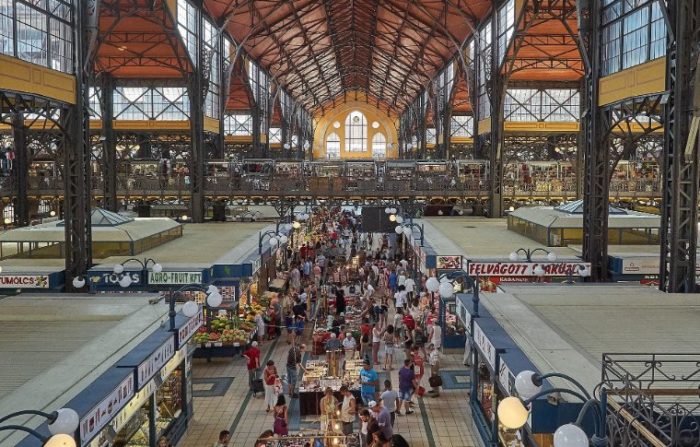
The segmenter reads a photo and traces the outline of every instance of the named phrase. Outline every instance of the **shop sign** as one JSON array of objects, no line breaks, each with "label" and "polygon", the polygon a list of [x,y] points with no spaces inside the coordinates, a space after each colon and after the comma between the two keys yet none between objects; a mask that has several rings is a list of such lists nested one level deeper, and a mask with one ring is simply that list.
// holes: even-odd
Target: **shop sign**
[{"label": "shop sign", "polygon": [[514,395],[514,377],[511,381],[511,377],[513,377],[512,373],[501,357],[501,361],[499,367],[499,371],[498,378],[499,382],[508,395]]},{"label": "shop sign", "polygon": [[496,349],[487,337],[476,321],[474,324],[474,343],[480,350],[483,354],[487,361],[491,367],[491,371],[495,369],[496,359]]},{"label": "shop sign", "polygon": [[[649,256],[634,256],[621,258],[621,270],[619,273],[623,274],[640,275],[658,275],[660,267],[660,261],[659,257]],[[696,275],[700,273],[700,262],[696,266]]]},{"label": "shop sign", "polygon": [[178,334],[178,347],[182,347],[196,332],[203,323],[203,310],[200,306],[199,312],[194,317],[190,318],[184,326],[179,329]]},{"label": "shop sign", "polygon": [[[177,353],[166,365],[160,372],[159,377],[154,378],[147,383],[143,388],[136,393],[134,398],[127,404],[113,420],[110,425],[115,434],[120,432],[124,426],[141,408],[154,393],[158,390],[160,386],[181,363],[183,358],[183,351],[177,351]],[[102,441],[93,443],[95,447],[104,445],[104,441],[98,438],[96,441]]]},{"label": "shop sign", "polygon": [[448,269],[456,270],[462,268],[462,255],[438,255],[436,261],[436,269],[443,269],[447,270]]},{"label": "shop sign", "polygon": [[96,286],[112,286],[121,287],[119,283],[122,278],[129,276],[131,280],[131,283],[129,287],[136,285],[141,285],[143,279],[140,271],[125,271],[125,272],[118,274],[111,272],[95,272],[89,274],[89,280],[91,285]]},{"label": "shop sign", "polygon": [[162,368],[175,353],[175,341],[173,337],[171,337],[161,346],[145,361],[140,364],[137,369],[138,386],[141,387],[151,378],[162,369]]},{"label": "shop sign", "polygon": [[584,267],[590,270],[590,263],[582,262],[549,262],[545,263],[529,262],[470,262],[468,272],[469,276],[474,276],[478,275],[485,276],[505,276],[514,277],[537,276],[535,270],[539,265],[544,271],[544,276],[579,276],[579,266]]},{"label": "shop sign", "polygon": [[260,257],[256,257],[252,262],[252,274],[254,275],[259,271],[261,267],[262,261]]},{"label": "shop sign", "polygon": [[129,374],[129,376],[121,382],[119,386],[114,390],[85,416],[80,422],[80,434],[81,446],[86,446],[99,431],[113,419],[114,415],[116,415],[134,395],[135,390],[133,374]]},{"label": "shop sign", "polygon": [[12,289],[25,288],[49,288],[49,277],[46,275],[0,275],[0,288],[8,288]]},{"label": "shop sign", "polygon": [[153,285],[175,285],[198,284],[202,284],[202,272],[175,272],[171,271],[165,272],[157,272],[149,271],[148,284]]}]

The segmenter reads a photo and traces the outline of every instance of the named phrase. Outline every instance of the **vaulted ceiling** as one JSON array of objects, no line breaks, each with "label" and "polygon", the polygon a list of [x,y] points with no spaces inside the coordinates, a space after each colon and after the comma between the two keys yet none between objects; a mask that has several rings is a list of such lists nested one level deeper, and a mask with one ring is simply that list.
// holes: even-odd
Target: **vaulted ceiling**
[{"label": "vaulted ceiling", "polygon": [[220,0],[204,0],[205,8],[214,19],[223,24],[235,40],[243,44],[246,51],[282,85],[308,109],[322,112],[351,92],[364,92],[372,103],[391,112],[399,112],[406,107],[450,59],[469,36],[478,22],[488,14],[493,0]]}]

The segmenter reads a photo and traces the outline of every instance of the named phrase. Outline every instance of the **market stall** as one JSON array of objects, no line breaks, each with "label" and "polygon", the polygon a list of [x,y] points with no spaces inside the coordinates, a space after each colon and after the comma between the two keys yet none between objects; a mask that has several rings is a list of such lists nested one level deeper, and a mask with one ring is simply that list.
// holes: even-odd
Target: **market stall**
[{"label": "market stall", "polygon": [[182,437],[192,416],[191,354],[193,349],[191,339],[201,322],[201,313],[189,319],[178,315],[174,333],[164,328],[157,330],[99,377],[67,404],[79,414],[78,445],[82,447],[148,447],[156,445],[158,438],[165,435],[175,444]]},{"label": "market stall", "polygon": [[302,377],[299,389],[299,398],[300,412],[301,416],[314,415],[320,415],[320,400],[323,396],[326,387],[331,387],[337,400],[342,401],[342,397],[339,392],[340,388],[343,384],[347,385],[358,403],[362,403],[360,389],[360,371],[362,368],[362,360],[358,359],[347,359],[344,363],[342,370],[335,375],[330,375],[328,364],[324,359],[322,360],[308,361],[305,366],[306,371]]}]

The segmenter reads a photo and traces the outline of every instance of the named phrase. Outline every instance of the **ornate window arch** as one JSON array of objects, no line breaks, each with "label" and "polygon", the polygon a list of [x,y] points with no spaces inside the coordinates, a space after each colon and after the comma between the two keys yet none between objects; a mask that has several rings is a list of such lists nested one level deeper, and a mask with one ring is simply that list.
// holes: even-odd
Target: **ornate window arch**
[{"label": "ornate window arch", "polygon": [[326,140],[326,159],[340,159],[340,139],[338,135],[334,133],[329,134]]},{"label": "ornate window arch", "polygon": [[345,150],[348,152],[367,152],[367,138],[368,136],[367,121],[365,116],[362,112],[355,110],[348,115],[345,122]]}]

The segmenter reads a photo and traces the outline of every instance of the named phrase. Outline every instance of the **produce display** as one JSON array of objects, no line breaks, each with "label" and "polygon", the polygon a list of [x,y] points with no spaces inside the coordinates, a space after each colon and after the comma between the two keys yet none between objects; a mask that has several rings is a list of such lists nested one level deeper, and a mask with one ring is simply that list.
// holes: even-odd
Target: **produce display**
[{"label": "produce display", "polygon": [[194,336],[195,342],[199,344],[212,343],[220,342],[223,345],[243,345],[248,342],[255,328],[255,324],[250,321],[234,316],[229,316],[228,312],[224,315],[213,316],[207,315],[207,324],[203,325]]}]

